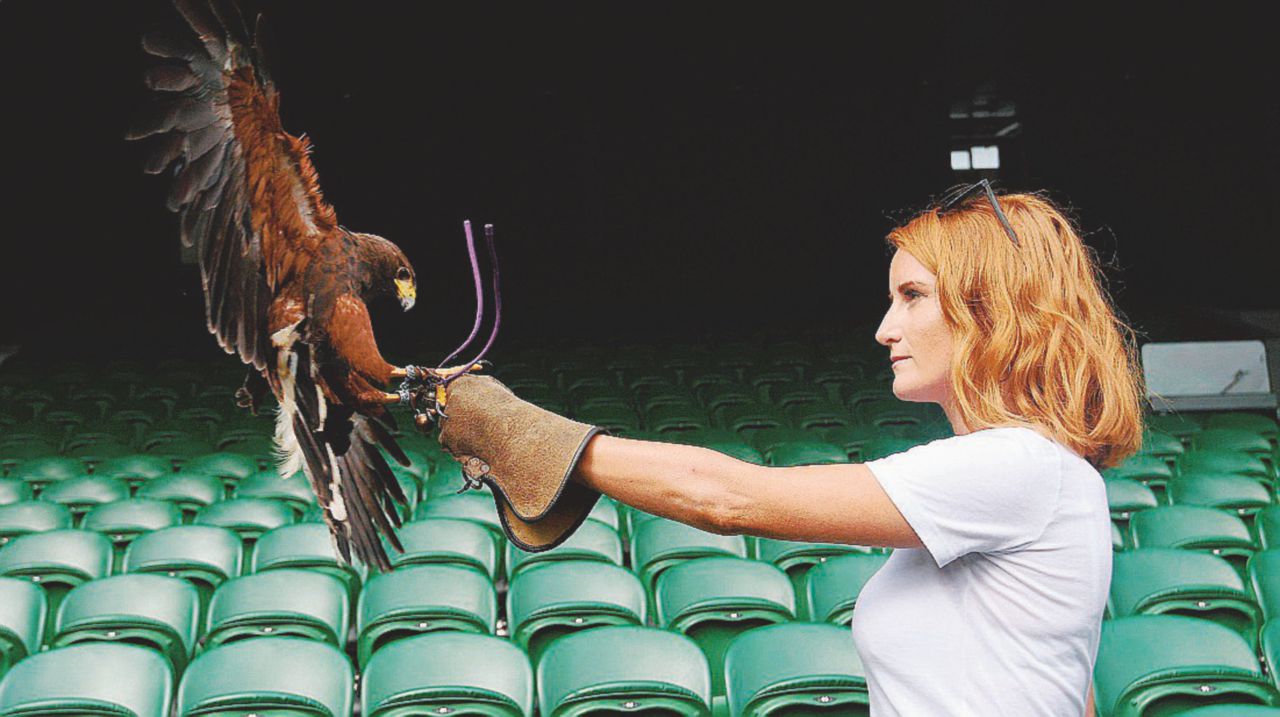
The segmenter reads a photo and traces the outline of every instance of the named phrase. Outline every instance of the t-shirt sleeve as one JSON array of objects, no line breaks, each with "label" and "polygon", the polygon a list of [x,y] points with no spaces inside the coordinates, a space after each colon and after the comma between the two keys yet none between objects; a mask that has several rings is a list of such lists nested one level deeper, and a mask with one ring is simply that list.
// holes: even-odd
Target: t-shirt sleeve
[{"label": "t-shirt sleeve", "polygon": [[1039,538],[1052,519],[1059,499],[1062,471],[1056,445],[1027,428],[995,428],[939,440],[865,464],[915,532],[940,568],[968,553],[994,553],[1018,549]]}]

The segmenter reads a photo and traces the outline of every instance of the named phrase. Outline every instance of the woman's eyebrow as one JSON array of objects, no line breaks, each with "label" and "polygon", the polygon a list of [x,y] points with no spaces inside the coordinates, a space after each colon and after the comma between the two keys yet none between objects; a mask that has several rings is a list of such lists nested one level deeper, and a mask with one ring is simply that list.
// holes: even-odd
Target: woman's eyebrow
[{"label": "woman's eyebrow", "polygon": [[916,280],[909,280],[899,284],[896,290],[900,293],[904,292],[906,289],[914,287],[921,288],[927,288],[928,285]]}]

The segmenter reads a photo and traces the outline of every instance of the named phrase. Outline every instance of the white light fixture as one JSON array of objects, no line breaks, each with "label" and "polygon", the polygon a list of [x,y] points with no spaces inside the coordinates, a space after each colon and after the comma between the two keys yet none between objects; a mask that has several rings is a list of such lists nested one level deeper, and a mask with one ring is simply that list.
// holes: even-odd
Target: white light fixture
[{"label": "white light fixture", "polygon": [[967,170],[971,169],[970,154],[968,150],[954,150],[950,152],[951,168],[956,171],[963,170]]},{"label": "white light fixture", "polygon": [[995,145],[987,146],[974,146],[970,148],[973,169],[998,169],[1000,166],[999,151],[999,147]]}]

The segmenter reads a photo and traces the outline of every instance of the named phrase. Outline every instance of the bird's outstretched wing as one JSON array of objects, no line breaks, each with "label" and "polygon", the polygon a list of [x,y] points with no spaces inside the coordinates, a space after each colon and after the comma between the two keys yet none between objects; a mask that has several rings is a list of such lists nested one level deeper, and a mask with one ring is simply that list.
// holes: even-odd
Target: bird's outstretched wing
[{"label": "bird's outstretched wing", "polygon": [[[172,0],[178,14],[171,27],[146,34],[143,49],[164,61],[146,73],[146,82],[158,95],[154,109],[126,136],[150,142],[146,172],[172,172],[173,180],[167,206],[180,214],[182,241],[196,250],[202,278],[208,326],[223,348],[265,375],[282,406],[276,440],[286,455],[287,472],[303,468],[315,491],[339,553],[350,562],[352,555],[381,570],[390,567],[379,533],[399,549],[393,528],[400,524],[396,502],[407,502],[379,447],[405,466],[410,464],[391,436],[394,425],[387,411],[356,400],[347,385],[353,359],[380,360],[370,331],[350,357],[334,352],[326,316],[311,314],[317,295],[331,298],[344,284],[332,271],[306,271],[328,243],[344,241],[334,210],[323,198],[305,139],[285,133],[279,115],[279,96],[265,68],[260,21],[252,37],[232,0]],[[325,285],[317,286],[311,275],[324,275]]]},{"label": "bird's outstretched wing", "polygon": [[262,61],[261,31],[251,38],[237,6],[228,0],[173,0],[182,21],[144,35],[143,50],[165,61],[145,73],[147,85],[158,93],[155,105],[126,135],[131,139],[146,139],[150,144],[145,170],[154,174],[170,170],[174,179],[168,198],[168,208],[180,214],[182,242],[195,249],[201,272],[209,328],[224,349],[261,370],[268,366],[267,312],[273,293],[303,269],[337,226],[335,210],[323,200],[306,139],[285,134],[278,114],[279,97]]}]

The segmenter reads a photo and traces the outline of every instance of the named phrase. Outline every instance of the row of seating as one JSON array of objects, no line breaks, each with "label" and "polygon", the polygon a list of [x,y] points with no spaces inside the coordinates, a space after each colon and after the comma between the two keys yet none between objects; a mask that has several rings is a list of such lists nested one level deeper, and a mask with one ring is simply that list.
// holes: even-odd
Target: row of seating
[{"label": "row of seating", "polygon": [[[671,631],[635,626],[608,626],[562,637],[534,667],[524,653],[502,639],[476,634],[440,632],[403,638],[376,654],[362,670],[359,683],[359,712],[366,716],[464,713],[514,717],[541,714],[548,717],[615,711],[688,715],[767,715],[789,707],[810,704],[848,714],[869,714],[866,677],[847,630],[824,624],[790,623],[746,630],[727,645],[723,670],[733,676],[723,697],[712,697],[711,666],[694,641]],[[7,714],[101,713],[104,708],[143,717],[252,712],[352,715],[356,697],[354,669],[344,654],[331,646],[289,636],[226,643],[200,654],[177,682],[167,662],[152,650],[120,643],[90,643],[61,647],[24,661],[0,680],[0,712]]]}]

